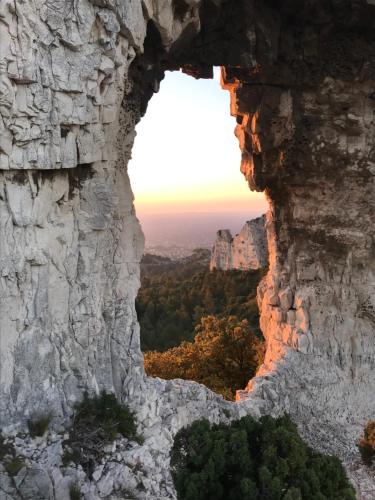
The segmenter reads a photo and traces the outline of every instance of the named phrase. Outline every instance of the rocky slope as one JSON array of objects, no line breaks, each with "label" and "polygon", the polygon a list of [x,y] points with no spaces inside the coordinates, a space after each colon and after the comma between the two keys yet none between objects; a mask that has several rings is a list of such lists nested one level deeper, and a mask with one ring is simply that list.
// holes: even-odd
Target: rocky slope
[{"label": "rocky slope", "polygon": [[[147,470],[144,483],[128,481],[138,498],[175,498],[168,469],[168,454],[174,431],[202,415],[216,420],[230,415],[290,412],[304,434],[316,448],[338,453],[345,461],[363,498],[374,498],[374,482],[366,470],[357,467],[356,440],[366,419],[374,418],[373,399],[375,353],[374,152],[375,8],[373,0],[265,0],[137,0],[1,1],[0,16],[0,424],[6,434],[24,429],[28,416],[52,410],[56,430],[66,423],[74,403],[86,391],[111,390],[135,409],[146,438],[135,459]],[[197,384],[149,380],[144,375],[134,303],[139,285],[139,263],[143,250],[143,237],[133,208],[133,199],[126,168],[135,134],[135,127],[166,69],[182,68],[192,76],[205,77],[212,75],[212,65],[223,65],[223,84],[231,93],[231,111],[237,118],[237,134],[242,152],[242,170],[252,189],[265,190],[271,207],[268,235],[270,270],[259,290],[262,328],[268,344],[266,361],[258,376],[239,397],[240,402],[231,406]],[[63,472],[57,437],[41,444],[42,452],[29,453],[27,439],[16,444],[30,459],[16,478],[7,478],[0,468],[3,498],[68,498],[63,473],[82,482],[88,499],[115,498],[127,477],[137,478],[137,468],[125,466],[126,458],[112,454],[91,483],[80,470]],[[106,487],[98,486],[104,474]]]},{"label": "rocky slope", "polygon": [[236,269],[240,270],[257,269],[267,266],[268,261],[267,239],[265,224],[266,222],[266,215],[260,217],[246,222],[239,234],[233,238],[229,230],[218,230],[217,237],[212,249],[210,265],[210,270],[217,269],[225,270]]}]

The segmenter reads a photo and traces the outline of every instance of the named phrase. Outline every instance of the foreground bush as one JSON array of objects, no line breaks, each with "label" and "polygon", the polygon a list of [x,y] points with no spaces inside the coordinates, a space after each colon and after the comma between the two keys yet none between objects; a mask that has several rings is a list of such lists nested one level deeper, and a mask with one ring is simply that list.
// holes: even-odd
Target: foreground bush
[{"label": "foreground bush", "polygon": [[179,346],[164,352],[145,352],[145,370],[148,375],[167,379],[180,378],[201,383],[228,399],[234,399],[236,389],[244,389],[250,378],[254,376],[257,368],[264,358],[264,342],[255,335],[246,320],[240,320],[234,316],[219,318],[212,316],[202,318],[196,329],[195,342],[184,342]]},{"label": "foreground bush", "polygon": [[295,426],[287,416],[280,418],[263,417],[258,421],[248,416],[228,425],[212,425],[206,420],[197,421],[191,426],[180,431],[176,436],[171,457],[172,472],[179,500],[327,500],[355,500],[355,493],[348,480],[342,465],[336,457],[325,456],[313,452],[300,437]]},{"label": "foreground bush", "polygon": [[360,451],[363,462],[367,465],[372,465],[375,455],[375,421],[369,421],[366,426],[364,430],[364,437],[360,441],[358,446]]},{"label": "foreground bush", "polygon": [[15,449],[13,444],[5,439],[0,432],[0,462],[3,466],[6,472],[11,476],[16,476],[25,465],[24,459],[22,456],[18,456]]},{"label": "foreground bush", "polygon": [[69,430],[69,439],[64,442],[64,452],[63,461],[66,466],[70,462],[79,463],[90,477],[95,467],[100,461],[104,454],[104,447],[114,441],[115,438],[120,435],[130,440],[141,441],[137,433],[136,423],[133,415],[127,407],[119,403],[114,394],[109,394],[102,392],[100,396],[89,397],[86,393],[82,402],[76,405],[74,415],[72,427]]},{"label": "foreground bush", "polygon": [[46,433],[48,429],[52,419],[52,413],[46,413],[48,414],[35,416],[31,419],[29,419],[27,423],[29,432],[32,437],[42,437]]}]

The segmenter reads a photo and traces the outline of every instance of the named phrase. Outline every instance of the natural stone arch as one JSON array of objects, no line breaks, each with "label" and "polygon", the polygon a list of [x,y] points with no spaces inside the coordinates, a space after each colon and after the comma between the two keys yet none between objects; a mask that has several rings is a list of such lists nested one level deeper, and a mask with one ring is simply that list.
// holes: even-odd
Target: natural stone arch
[{"label": "natural stone arch", "polygon": [[[374,357],[374,209],[374,6],[364,0],[300,1],[205,0],[173,1],[81,1],[74,8],[71,2],[45,4],[43,14],[29,3],[16,10],[6,1],[1,20],[0,115],[0,204],[1,312],[0,421],[4,426],[25,420],[32,412],[50,408],[63,420],[84,390],[112,389],[136,409],[152,446],[167,458],[172,432],[201,415],[224,419],[224,408],[235,414],[290,412],[316,447],[337,450],[342,458],[352,457],[355,437],[366,419],[373,417],[371,403]],[[242,169],[252,188],[266,191],[272,207],[269,223],[270,271],[259,291],[262,327],[268,346],[265,365],[236,405],[226,403],[197,384],[151,380],[144,377],[134,305],[139,281],[139,262],[144,241],[134,211],[126,167],[134,137],[134,128],[165,70],[181,68],[195,76],[208,76],[212,65],[223,65],[224,86],[232,92],[232,113],[238,117],[237,133],[243,153]],[[165,433],[153,441],[152,436],[161,425]]]},{"label": "natural stone arch", "polygon": [[[265,190],[271,205],[268,230],[271,256],[270,271],[257,293],[261,309],[261,323],[268,345],[265,363],[256,379],[249,383],[250,399],[260,396],[269,412],[290,411],[309,425],[317,417],[315,433],[321,432],[320,415],[331,411],[338,426],[347,425],[349,419],[359,433],[358,423],[371,416],[370,399],[371,384],[361,373],[370,373],[373,365],[373,330],[371,297],[374,284],[372,234],[367,223],[373,216],[374,204],[363,192],[374,193],[372,154],[374,105],[372,87],[374,75],[373,22],[369,16],[374,8],[366,3],[332,3],[312,2],[297,6],[294,2],[238,2],[235,9],[229,1],[218,7],[207,1],[201,8],[201,28],[197,36],[187,29],[169,51],[163,51],[161,38],[156,72],[180,67],[195,77],[208,77],[213,65],[223,66],[223,87],[231,92],[231,112],[238,119],[236,132],[242,152],[242,170],[253,190]],[[147,51],[134,63],[140,71],[144,62],[150,69]],[[343,408],[342,402],[333,396],[336,391],[342,392],[351,409]],[[308,392],[314,403],[305,399],[303,387],[309,387]],[[155,31],[152,24],[149,33],[157,47]],[[239,391],[239,399],[249,398],[248,391]],[[293,393],[285,403],[285,391]],[[354,437],[347,437],[354,445]]]}]

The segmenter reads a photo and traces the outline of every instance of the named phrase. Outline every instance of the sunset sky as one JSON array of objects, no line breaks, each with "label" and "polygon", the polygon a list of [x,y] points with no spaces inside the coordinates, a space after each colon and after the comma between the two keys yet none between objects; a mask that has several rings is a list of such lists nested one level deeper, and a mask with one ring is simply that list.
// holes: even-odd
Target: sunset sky
[{"label": "sunset sky", "polygon": [[216,68],[214,80],[196,80],[179,72],[167,73],[166,77],[161,83],[161,89],[151,100],[146,115],[137,127],[137,135],[133,151],[133,158],[129,166],[129,173],[135,197],[136,208],[139,215],[150,213],[187,212],[234,212],[265,213],[267,205],[263,194],[252,193],[240,171],[240,152],[237,140],[234,135],[235,119],[229,115],[229,93],[220,88],[220,71]]}]

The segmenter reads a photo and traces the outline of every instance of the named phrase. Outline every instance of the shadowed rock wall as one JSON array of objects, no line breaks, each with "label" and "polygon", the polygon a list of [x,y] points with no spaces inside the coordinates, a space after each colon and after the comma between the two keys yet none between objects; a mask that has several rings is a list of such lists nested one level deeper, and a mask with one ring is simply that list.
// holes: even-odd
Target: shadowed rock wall
[{"label": "shadowed rock wall", "polygon": [[[14,2],[3,0],[0,13],[0,402],[0,422],[8,431],[20,425],[33,413],[52,408],[57,424],[69,415],[72,404],[86,391],[113,390],[136,410],[145,434],[145,444],[139,451],[151,479],[143,482],[144,498],[174,498],[168,466],[168,453],[174,431],[201,416],[225,419],[225,409],[233,415],[290,412],[307,438],[318,448],[337,452],[350,466],[351,476],[362,491],[375,487],[360,469],[353,470],[356,435],[373,412],[375,296],[374,259],[374,152],[375,6],[366,0],[295,1],[216,0],[144,1],[101,0]],[[257,377],[239,396],[240,403],[230,405],[197,384],[145,379],[134,302],[139,284],[139,262],[143,249],[143,237],[133,209],[133,199],[126,168],[135,134],[134,128],[166,70],[179,68],[196,77],[210,77],[213,65],[223,65],[223,85],[231,92],[231,111],[237,118],[237,135],[243,155],[241,167],[252,189],[265,190],[272,208],[269,226],[270,271],[258,290],[262,328],[267,341],[267,358]],[[110,495],[120,482],[138,477],[109,455],[107,490],[83,478],[91,499]],[[65,499],[68,484],[59,470],[56,453],[43,460],[46,489],[41,498]],[[18,498],[9,482],[9,498]]]},{"label": "shadowed rock wall", "polygon": [[127,113],[121,139],[118,143],[119,119],[129,64],[141,48],[146,30],[140,3],[117,10],[114,5],[98,6],[85,0],[78,2],[3,2],[0,20],[1,55],[0,96],[0,202],[1,206],[0,239],[1,286],[0,291],[0,423],[7,425],[17,413],[25,420],[30,414],[51,409],[58,417],[66,414],[74,401],[81,397],[83,390],[115,389],[119,394],[133,356],[140,362],[134,301],[139,284],[139,262],[143,249],[143,236],[134,213],[133,200],[126,168],[134,133],[137,111]]}]

